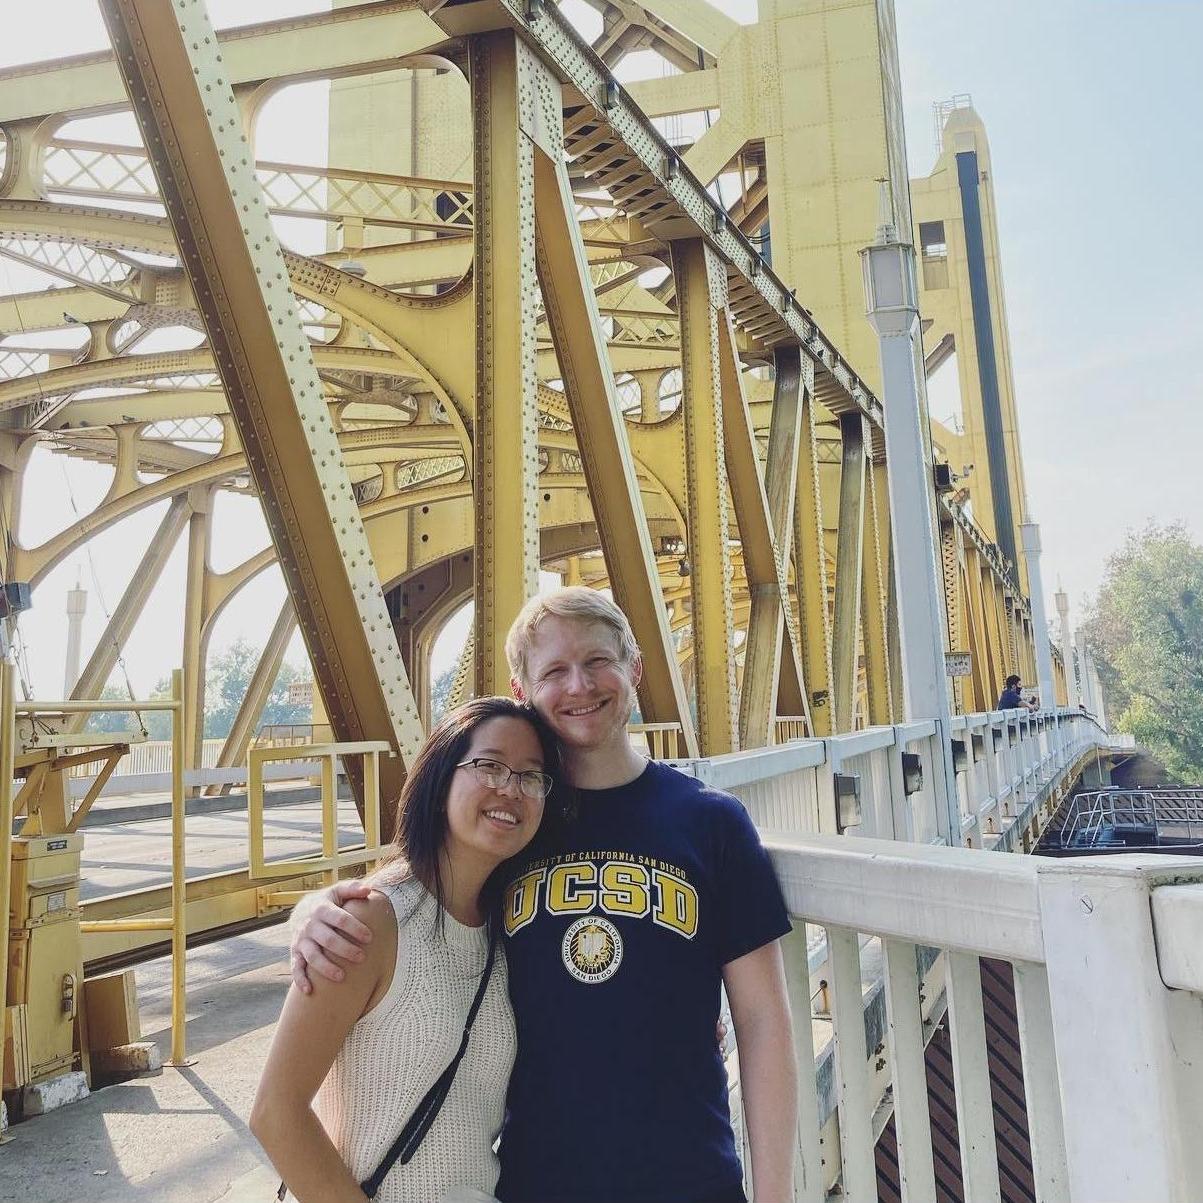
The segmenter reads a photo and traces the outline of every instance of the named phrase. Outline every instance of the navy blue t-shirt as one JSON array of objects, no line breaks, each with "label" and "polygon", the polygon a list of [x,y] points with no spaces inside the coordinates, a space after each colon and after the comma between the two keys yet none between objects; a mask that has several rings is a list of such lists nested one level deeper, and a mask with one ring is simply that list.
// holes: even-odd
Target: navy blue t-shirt
[{"label": "navy blue t-shirt", "polygon": [[529,862],[505,892],[505,922],[510,991],[517,1020],[518,1052],[510,1083],[497,1195],[507,1203],[693,1203],[739,1185],[742,1177],[729,1118],[726,1075],[716,1037],[722,966],[788,932],[789,920],[774,873],[750,818],[738,800],[652,761],[636,781],[616,789],[579,792],[579,812],[557,854]]},{"label": "navy blue t-shirt", "polygon": [[1002,710],[1016,708],[1023,708],[1024,704],[1020,690],[1013,688],[1007,688],[1001,692],[998,702],[997,709]]}]

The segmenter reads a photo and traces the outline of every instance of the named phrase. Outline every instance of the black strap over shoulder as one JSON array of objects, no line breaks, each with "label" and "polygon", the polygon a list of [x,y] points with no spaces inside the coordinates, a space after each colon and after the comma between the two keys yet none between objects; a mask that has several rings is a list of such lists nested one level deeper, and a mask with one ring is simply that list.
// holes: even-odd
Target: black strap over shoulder
[{"label": "black strap over shoulder", "polygon": [[433,1124],[447,1096],[461,1061],[467,1050],[472,1026],[482,1003],[491,976],[495,958],[497,939],[495,926],[491,922],[488,952],[484,969],[476,993],[469,1010],[458,1050],[450,1063],[419,1103],[383,1160],[372,1175],[361,1184],[361,1188],[369,1199],[373,1199],[385,1178],[395,1164],[407,1164],[416,1152],[421,1142]]},{"label": "black strap over shoulder", "polygon": [[[491,921],[487,958],[480,981],[467,1015],[459,1048],[450,1063],[420,1101],[376,1170],[360,1186],[369,1200],[374,1199],[384,1180],[395,1164],[406,1164],[411,1160],[440,1111],[468,1047],[471,1029],[481,1005],[491,977],[495,959],[497,940],[496,928]],[[283,1203],[287,1190],[285,1183],[281,1182],[276,1198]]]}]

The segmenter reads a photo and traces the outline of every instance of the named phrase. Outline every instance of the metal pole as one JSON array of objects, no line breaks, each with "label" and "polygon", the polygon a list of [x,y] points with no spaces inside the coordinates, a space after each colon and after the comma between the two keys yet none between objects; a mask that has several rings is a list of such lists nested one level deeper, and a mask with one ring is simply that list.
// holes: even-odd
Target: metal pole
[{"label": "metal pole", "polygon": [[1020,529],[1025,558],[1027,565],[1036,660],[1037,680],[1041,709],[1050,710],[1056,707],[1050,642],[1045,607],[1040,562],[1041,544],[1038,524],[1027,520]]},{"label": "metal pole", "polygon": [[184,767],[185,743],[184,687],[183,669],[175,669],[172,674],[172,697],[175,707],[172,713],[172,881],[171,904],[172,934],[172,1019],[171,1066],[182,1067],[190,1063],[186,1058],[186,998],[185,994],[186,922],[185,822]]},{"label": "metal pole", "polygon": [[943,590],[933,522],[934,503],[930,464],[921,419],[924,410],[921,380],[916,371],[916,345],[920,337],[913,247],[899,241],[891,224],[884,220],[876,243],[862,252],[868,316],[878,335],[882,372],[890,514],[906,721],[933,719],[937,724],[938,760],[942,768],[935,785],[944,805],[936,807],[940,834],[952,845],[962,844],[961,824],[950,738],[951,711],[945,661],[946,640]]},{"label": "metal pole", "polygon": [[1054,599],[1056,603],[1057,622],[1060,621],[1061,662],[1065,667],[1065,704],[1072,710],[1077,710],[1082,696],[1078,690],[1078,668],[1073,662],[1073,639],[1069,631],[1069,600],[1066,596],[1065,589],[1057,589]]}]

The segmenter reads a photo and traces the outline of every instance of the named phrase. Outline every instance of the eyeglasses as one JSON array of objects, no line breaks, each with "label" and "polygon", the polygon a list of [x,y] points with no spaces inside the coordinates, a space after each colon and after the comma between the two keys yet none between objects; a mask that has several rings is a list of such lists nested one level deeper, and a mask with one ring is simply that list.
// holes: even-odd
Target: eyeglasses
[{"label": "eyeglasses", "polygon": [[549,775],[536,770],[517,771],[502,762],[485,758],[474,758],[455,765],[459,768],[469,767],[473,769],[480,784],[487,788],[499,790],[507,786],[511,778],[517,778],[522,793],[533,800],[544,800],[551,791],[555,780]]}]

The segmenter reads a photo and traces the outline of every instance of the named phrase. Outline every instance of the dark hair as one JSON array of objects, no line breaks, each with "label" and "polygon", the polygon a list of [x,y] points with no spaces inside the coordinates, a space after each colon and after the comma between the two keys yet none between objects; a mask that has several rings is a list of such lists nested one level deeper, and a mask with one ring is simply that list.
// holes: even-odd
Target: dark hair
[{"label": "dark hair", "polygon": [[1021,680],[1019,675],[1012,674],[1006,678],[1004,683],[1006,688],[1011,688],[1019,685]]},{"label": "dark hair", "polygon": [[[496,718],[513,718],[528,722],[539,739],[544,769],[556,782],[546,800],[542,822],[533,842],[519,855],[532,856],[532,845],[549,846],[570,807],[572,792],[565,782],[559,743],[543,719],[532,708],[509,697],[491,696],[473,699],[444,715],[428,736],[410,768],[400,794],[393,838],[394,850],[381,867],[387,878],[396,881],[395,867],[405,870],[400,876],[417,878],[439,903],[438,921],[441,925],[445,894],[441,856],[448,832],[446,800],[454,771],[465,756],[475,732],[483,723]],[[482,892],[481,903],[491,925],[497,913],[511,861],[504,861],[492,872]]]}]

